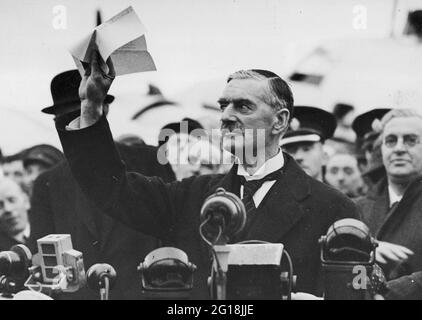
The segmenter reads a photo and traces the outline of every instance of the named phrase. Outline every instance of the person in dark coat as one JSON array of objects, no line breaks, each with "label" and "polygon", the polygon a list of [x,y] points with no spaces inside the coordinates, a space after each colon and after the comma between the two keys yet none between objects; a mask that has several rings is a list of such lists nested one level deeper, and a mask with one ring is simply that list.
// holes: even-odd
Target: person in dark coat
[{"label": "person in dark coat", "polygon": [[380,124],[380,138],[382,142],[381,148],[383,163],[386,170],[387,177],[378,182],[377,186],[366,196],[356,201],[362,211],[363,219],[379,242],[377,250],[377,260],[383,268],[388,280],[394,279],[417,271],[422,270],[422,235],[420,231],[422,227],[421,211],[422,201],[422,116],[411,110],[402,109],[391,111],[384,116]]},{"label": "person in dark coat", "polygon": [[[32,248],[36,250],[36,240],[46,235],[55,233],[71,235],[74,249],[82,252],[86,269],[96,263],[108,263],[115,268],[118,276],[115,288],[111,292],[110,299],[138,299],[142,298],[136,267],[148,253],[157,247],[160,243],[157,239],[131,229],[114,219],[100,212],[100,209],[88,200],[73,177],[67,162],[63,162],[54,168],[40,175],[35,182],[31,205],[31,223],[32,229],[31,238]],[[129,170],[147,175],[159,176],[165,181],[172,181],[176,178],[169,165],[160,165],[157,160],[157,148],[152,146],[131,146],[115,143],[124,162]],[[71,117],[73,112],[79,113],[80,106],[77,91],[80,80],[79,72],[75,70],[57,75],[52,82],[52,94],[56,104],[43,110],[55,115],[56,119]],[[61,296],[66,299],[98,299],[99,294],[86,288],[74,293]],[[67,100],[57,94],[56,87],[60,88],[67,94]],[[64,86],[69,89],[64,91]]]},{"label": "person in dark coat", "polygon": [[[114,74],[111,66],[111,74],[105,74],[99,67],[95,53],[91,61],[91,72],[81,85],[80,91],[82,111],[79,121],[56,123],[65,154],[75,177],[88,197],[110,215],[139,230],[171,242],[176,247],[186,252],[190,261],[197,265],[191,299],[209,299],[207,283],[211,262],[209,249],[199,234],[200,210],[205,198],[221,187],[240,196],[249,205],[247,226],[242,234],[236,241],[249,240],[259,240],[283,243],[292,258],[297,281],[297,290],[321,295],[319,285],[320,266],[318,240],[333,222],[344,217],[357,218],[358,214],[356,206],[339,192],[309,177],[290,156],[280,151],[279,146],[280,137],[287,129],[290,115],[293,110],[293,97],[289,87],[280,77],[270,71],[260,70],[239,71],[229,77],[227,85],[219,101],[222,111],[223,147],[238,156],[239,160],[226,175],[206,175],[188,178],[180,182],[166,183],[161,179],[128,172],[113,142],[112,135],[102,109],[102,100],[111,84]],[[249,192],[253,180],[260,180],[261,185],[256,192]],[[259,134],[265,135],[265,144],[261,144],[254,138]],[[253,162],[248,151],[257,147]],[[92,83],[88,90],[84,83]],[[245,155],[244,161],[240,160],[240,155]]]}]

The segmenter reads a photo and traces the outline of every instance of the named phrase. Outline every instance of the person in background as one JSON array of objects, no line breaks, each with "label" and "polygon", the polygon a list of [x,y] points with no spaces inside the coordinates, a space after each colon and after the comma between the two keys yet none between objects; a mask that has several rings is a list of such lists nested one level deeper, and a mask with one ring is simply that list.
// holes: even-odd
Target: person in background
[{"label": "person in background", "polygon": [[25,187],[29,196],[31,196],[34,182],[39,175],[57,165],[65,159],[62,152],[56,148],[50,145],[44,144],[40,144],[27,149],[23,158],[23,164],[25,171]]},{"label": "person in background", "polygon": [[337,122],[337,127],[332,137],[343,140],[347,142],[354,143],[356,138],[356,135],[352,128],[352,123],[356,115],[355,109],[352,105],[341,103],[337,103],[334,107],[332,112]]},{"label": "person in background", "polygon": [[26,244],[30,235],[30,227],[28,219],[28,213],[30,206],[28,197],[19,184],[10,178],[4,177],[0,179],[0,251],[9,250],[13,245],[20,244]]},{"label": "person in background", "polygon": [[422,270],[422,235],[420,231],[422,227],[421,208],[422,202],[422,116],[417,111],[406,109],[394,109],[384,115],[376,128],[379,132],[379,139],[381,146],[382,159],[386,172],[386,177],[380,181],[366,196],[357,200],[357,204],[361,209],[363,220],[379,242],[376,252],[378,261],[382,266],[388,280],[390,280]]},{"label": "person in background", "polygon": [[206,136],[205,130],[199,122],[190,118],[184,118],[179,122],[173,122],[163,126],[160,131],[158,141],[158,146],[163,159],[160,161],[168,161],[170,164],[177,180],[180,181],[183,179],[197,174],[198,168],[197,163],[192,163],[192,159],[190,159],[190,152],[193,146],[200,141],[201,136]]},{"label": "person in background", "polygon": [[325,177],[325,181],[330,185],[342,192],[344,194],[351,198],[354,198],[366,194],[366,186],[361,176],[361,173],[358,166],[357,159],[353,155],[347,154],[335,154],[328,160],[326,168]]},{"label": "person in background", "polygon": [[[227,173],[233,164],[234,158],[233,160],[232,154],[226,151],[219,148],[206,139],[204,140],[200,140],[193,144],[190,148],[187,155],[191,173],[195,176],[203,175],[208,174]],[[173,138],[171,136],[170,140]]]},{"label": "person in background", "polygon": [[386,108],[377,108],[368,111],[357,116],[353,122],[352,127],[357,136],[355,149],[358,160],[358,164],[365,182],[368,187],[368,190],[372,189],[376,184],[386,176],[385,168],[382,161],[381,148],[381,144],[378,138],[381,131],[376,128],[380,126],[380,121],[385,114],[392,109]]},{"label": "person in background", "polygon": [[295,106],[293,117],[291,121],[289,130],[282,138],[280,144],[283,150],[292,156],[305,172],[313,178],[323,182],[324,176],[324,167],[328,159],[328,156],[324,149],[324,142],[333,135],[336,127],[336,120],[332,114],[319,108],[307,106]]},{"label": "person in background", "polygon": [[3,157],[2,162],[2,169],[4,176],[11,179],[17,183],[26,191],[25,184],[25,170],[23,164],[23,158],[25,154],[26,149],[15,154]]},{"label": "person in background", "polygon": [[133,146],[145,146],[146,144],[144,140],[140,137],[134,134],[124,134],[117,138],[116,137],[116,142],[130,147]]}]

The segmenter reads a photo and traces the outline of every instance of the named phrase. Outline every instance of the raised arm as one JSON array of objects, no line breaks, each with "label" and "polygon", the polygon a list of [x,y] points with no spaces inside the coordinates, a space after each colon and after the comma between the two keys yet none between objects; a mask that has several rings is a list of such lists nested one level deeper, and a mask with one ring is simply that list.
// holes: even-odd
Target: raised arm
[{"label": "raised arm", "polygon": [[89,68],[86,72],[81,82],[79,91],[81,102],[80,126],[69,130],[69,119],[63,118],[59,119],[56,124],[65,155],[76,180],[87,197],[108,214],[135,229],[162,239],[171,240],[175,224],[174,214],[178,211],[183,202],[183,193],[177,183],[167,184],[157,177],[147,177],[134,173],[128,173],[115,146],[108,124],[102,109],[102,104],[114,77],[114,70],[110,60],[107,62],[108,69],[96,50],[94,51]]}]

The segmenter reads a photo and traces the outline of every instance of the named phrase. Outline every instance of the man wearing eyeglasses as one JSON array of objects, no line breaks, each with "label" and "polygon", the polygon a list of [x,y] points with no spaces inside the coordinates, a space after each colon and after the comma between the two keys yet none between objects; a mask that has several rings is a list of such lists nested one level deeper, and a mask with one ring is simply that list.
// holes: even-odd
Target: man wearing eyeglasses
[{"label": "man wearing eyeglasses", "polygon": [[377,184],[374,190],[365,197],[358,200],[358,204],[361,208],[364,220],[379,241],[379,246],[377,250],[377,262],[381,264],[389,280],[417,271],[422,270],[422,142],[422,115],[412,110],[404,109],[389,111],[376,126],[381,133],[377,143],[381,143],[382,160],[388,176]]}]

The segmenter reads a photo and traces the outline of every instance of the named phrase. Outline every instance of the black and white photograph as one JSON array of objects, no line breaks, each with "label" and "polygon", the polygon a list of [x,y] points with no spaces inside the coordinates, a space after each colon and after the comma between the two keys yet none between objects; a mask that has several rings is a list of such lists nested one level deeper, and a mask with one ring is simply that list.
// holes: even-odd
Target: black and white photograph
[{"label": "black and white photograph", "polygon": [[255,319],[265,312],[262,300],[285,301],[270,306],[277,312],[290,300],[311,300],[320,305],[330,300],[422,300],[422,0],[131,0],[1,0],[0,11],[0,300],[142,300],[156,318],[236,318]]}]

